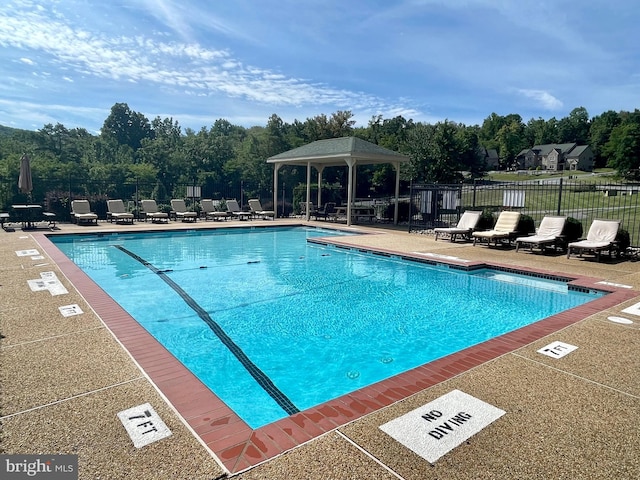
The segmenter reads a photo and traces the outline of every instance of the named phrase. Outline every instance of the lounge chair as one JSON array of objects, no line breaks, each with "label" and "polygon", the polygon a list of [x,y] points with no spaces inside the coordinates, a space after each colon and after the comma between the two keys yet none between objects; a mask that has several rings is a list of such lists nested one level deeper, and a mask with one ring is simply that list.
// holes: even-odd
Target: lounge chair
[{"label": "lounge chair", "polygon": [[112,200],[107,200],[107,206],[108,210],[107,215],[108,220],[113,223],[114,221],[117,223],[121,222],[124,223],[129,223],[133,224],[134,219],[134,215],[131,213],[126,211],[125,209],[123,200],[119,199]]},{"label": "lounge chair", "polygon": [[599,220],[595,219],[592,223],[587,234],[587,238],[576,242],[569,243],[567,247],[567,258],[569,258],[572,252],[578,252],[581,257],[584,252],[594,253],[600,262],[601,252],[607,250],[610,257],[613,252],[617,250],[616,238],[620,227],[620,221],[614,220]]},{"label": "lounge chair", "polygon": [[500,213],[493,229],[486,231],[478,231],[471,233],[474,241],[473,245],[475,246],[477,241],[486,241],[489,246],[493,240],[496,246],[504,240],[508,240],[509,244],[516,235],[520,216],[520,212],[504,211]]},{"label": "lounge chair", "polygon": [[261,203],[259,199],[249,199],[248,201],[250,209],[255,216],[261,217],[266,220],[268,217],[275,218],[275,211],[267,211],[262,208]]},{"label": "lounge chair", "polygon": [[437,242],[439,235],[449,235],[451,243],[455,241],[456,237],[460,236],[468,240],[471,238],[471,235],[476,228],[481,216],[482,212],[478,211],[472,211],[468,210],[463,213],[455,227],[440,227],[434,229],[435,235],[435,239]]},{"label": "lounge chair", "polygon": [[562,233],[568,217],[562,216],[545,216],[541,221],[539,226],[535,234],[531,236],[521,237],[515,238],[516,253],[522,244],[528,246],[532,251],[535,246],[543,250],[550,246],[556,247],[562,244]]},{"label": "lounge chair", "polygon": [[242,211],[236,199],[232,199],[230,200],[226,200],[226,204],[228,212],[234,217],[238,218],[241,220],[245,220],[249,219],[253,216],[253,212],[248,212]]},{"label": "lounge chair", "polygon": [[207,220],[211,219],[216,220],[224,219],[225,221],[229,216],[229,212],[220,210],[220,200],[204,199],[200,200],[201,211],[201,215]]},{"label": "lounge chair", "polygon": [[98,215],[91,211],[90,204],[88,200],[72,200],[72,209],[71,216],[73,221],[79,225],[84,223],[87,224],[95,223],[97,226]]},{"label": "lounge chair", "polygon": [[165,212],[159,212],[157,204],[155,200],[142,200],[141,204],[145,222],[150,219],[152,223],[168,223],[169,215]]},{"label": "lounge chair", "polygon": [[196,222],[198,216],[197,212],[187,210],[185,200],[181,199],[172,199],[170,203],[171,203],[171,207],[176,219],[179,219],[184,222]]},{"label": "lounge chair", "polygon": [[327,202],[321,209],[317,209],[311,213],[311,216],[315,217],[316,221],[320,218],[327,220],[331,218],[335,220],[337,217],[337,215],[334,202]]}]

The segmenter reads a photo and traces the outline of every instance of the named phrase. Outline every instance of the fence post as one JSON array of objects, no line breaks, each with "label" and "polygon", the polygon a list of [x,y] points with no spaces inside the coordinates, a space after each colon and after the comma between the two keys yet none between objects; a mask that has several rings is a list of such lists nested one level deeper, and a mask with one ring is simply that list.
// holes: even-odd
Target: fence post
[{"label": "fence post", "polygon": [[557,215],[560,215],[561,213],[561,204],[562,196],[563,182],[563,178],[561,177],[559,181],[558,203],[557,210]]},{"label": "fence post", "polygon": [[473,191],[472,208],[475,209],[476,205],[476,181],[477,181],[474,177],[473,184]]}]

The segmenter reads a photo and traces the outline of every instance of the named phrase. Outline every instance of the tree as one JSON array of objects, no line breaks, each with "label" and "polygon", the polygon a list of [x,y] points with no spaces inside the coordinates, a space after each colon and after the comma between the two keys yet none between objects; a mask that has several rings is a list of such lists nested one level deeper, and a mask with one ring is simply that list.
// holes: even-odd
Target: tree
[{"label": "tree", "polygon": [[587,111],[584,107],[579,107],[574,109],[570,112],[569,116],[562,119],[558,122],[558,127],[559,143],[576,143],[580,145],[586,144],[588,140],[590,124],[589,121],[589,115]]},{"label": "tree", "polygon": [[143,139],[153,137],[153,132],[150,124],[147,118],[143,115],[130,109],[126,103],[116,103],[111,109],[110,114],[105,121],[101,130],[101,136],[108,138],[113,138],[118,144],[127,145],[135,151],[141,147]]},{"label": "tree", "polygon": [[329,122],[329,128],[332,134],[332,138],[338,138],[347,136],[351,136],[353,133],[353,127],[356,121],[352,120],[353,115],[351,111],[339,111],[332,113]]},{"label": "tree", "polygon": [[621,122],[621,119],[618,113],[610,110],[592,119],[589,132],[589,139],[588,143],[591,147],[595,156],[595,164],[598,168],[606,165],[607,161],[603,154],[604,148],[608,141],[614,128],[618,126]]},{"label": "tree", "polygon": [[515,159],[520,151],[531,146],[526,143],[524,132],[525,128],[521,121],[514,119],[511,121],[504,124],[496,134],[496,139],[498,146],[498,150],[499,156],[504,165],[513,165]]},{"label": "tree", "polygon": [[535,119],[531,118],[526,126],[525,133],[527,141],[527,146],[531,147],[535,145],[541,145],[553,143],[559,143],[559,137],[557,125],[557,121],[554,117],[547,121],[541,118]]},{"label": "tree", "polygon": [[411,170],[412,176],[416,181],[441,183],[453,183],[462,180],[460,158],[456,136],[457,124],[446,120],[433,125],[425,124],[419,124],[408,133],[408,148],[411,158]]},{"label": "tree", "polygon": [[473,127],[467,127],[460,125],[455,135],[455,139],[457,144],[457,150],[458,160],[463,170],[468,171],[473,178],[480,177],[486,168],[484,161],[484,152],[480,143],[478,134],[479,128],[475,126]]},{"label": "tree", "polygon": [[610,139],[605,146],[604,152],[609,158],[607,165],[617,170],[619,175],[630,179],[636,179],[640,178],[640,124],[636,123],[628,122],[615,127],[611,133]]}]

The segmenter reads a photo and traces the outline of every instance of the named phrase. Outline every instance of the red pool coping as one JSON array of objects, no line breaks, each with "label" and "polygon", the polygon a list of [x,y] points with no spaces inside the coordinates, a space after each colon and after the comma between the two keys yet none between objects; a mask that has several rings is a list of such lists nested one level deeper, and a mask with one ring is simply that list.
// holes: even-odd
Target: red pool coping
[{"label": "red pool coping", "polygon": [[[571,284],[585,288],[610,292],[605,296],[421,366],[254,430],[250,427],[196,377],[50,241],[45,233],[33,233],[34,238],[93,309],[107,327],[186,422],[230,473],[237,473],[259,464],[330,431],[498,357],[518,349],[594,314],[637,296],[636,291],[595,283],[599,280],[590,277],[562,275],[574,279]],[[482,264],[488,266],[514,271],[525,271],[508,265]],[[542,276],[557,275],[543,270],[525,269]],[[412,255],[386,250],[386,253],[407,257]],[[481,265],[474,261],[464,265]],[[437,263],[449,263],[438,258]]]}]

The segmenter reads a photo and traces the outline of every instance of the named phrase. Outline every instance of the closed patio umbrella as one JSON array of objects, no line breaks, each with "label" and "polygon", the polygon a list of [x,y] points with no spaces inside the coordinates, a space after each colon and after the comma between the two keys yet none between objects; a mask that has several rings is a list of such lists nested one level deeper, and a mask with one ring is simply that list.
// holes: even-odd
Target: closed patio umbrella
[{"label": "closed patio umbrella", "polygon": [[31,169],[30,164],[30,160],[27,154],[24,154],[21,159],[19,179],[18,180],[18,186],[21,192],[25,193],[30,194],[33,188],[32,179]]}]

